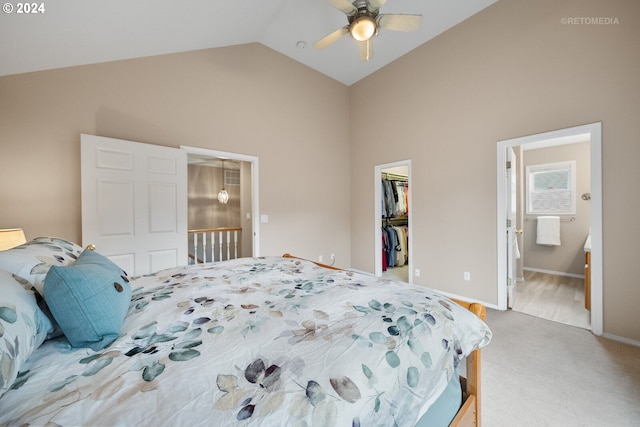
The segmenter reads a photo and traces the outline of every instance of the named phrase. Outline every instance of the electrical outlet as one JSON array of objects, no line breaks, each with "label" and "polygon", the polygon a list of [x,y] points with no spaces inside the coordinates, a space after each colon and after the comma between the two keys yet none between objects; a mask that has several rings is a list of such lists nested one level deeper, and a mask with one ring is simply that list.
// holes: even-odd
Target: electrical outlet
[{"label": "electrical outlet", "polygon": [[336,257],[334,253],[333,253],[329,256],[331,257],[331,261],[332,265],[335,263]]},{"label": "electrical outlet", "polygon": [[322,263],[323,261],[323,255],[319,255],[318,258],[318,262]]},{"label": "electrical outlet", "polygon": [[414,274],[415,277],[420,277],[420,269],[417,269],[416,267]]},{"label": "electrical outlet", "polygon": [[470,272],[464,272],[464,279],[465,281],[469,281],[471,280],[470,277]]}]

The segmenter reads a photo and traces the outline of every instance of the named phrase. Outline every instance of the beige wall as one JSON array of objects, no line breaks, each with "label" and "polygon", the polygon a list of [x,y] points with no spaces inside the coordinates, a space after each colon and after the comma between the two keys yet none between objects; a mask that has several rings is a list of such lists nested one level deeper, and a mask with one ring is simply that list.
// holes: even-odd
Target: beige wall
[{"label": "beige wall", "polygon": [[[537,226],[536,215],[524,215],[520,246],[524,268],[542,270],[564,274],[584,276],[584,268],[585,260],[584,245],[590,229],[591,207],[591,202],[581,199],[582,194],[591,192],[590,185],[591,172],[590,163],[590,142],[585,142],[523,151],[522,169],[526,180],[526,166],[569,161],[576,161],[576,213],[572,215],[560,215],[561,219],[560,226],[561,246],[548,246],[536,244]],[[575,221],[565,221],[571,218]]]},{"label": "beige wall", "polygon": [[[604,333],[640,341],[640,312],[637,308],[640,292],[635,266],[640,232],[636,218],[640,205],[636,187],[640,181],[640,119],[640,1],[615,1],[551,0],[527,1],[505,0],[495,4],[351,87],[352,137],[351,141],[352,215],[352,265],[357,268],[373,271],[373,189],[370,178],[376,164],[412,158],[413,230],[413,266],[422,270],[415,282],[491,303],[497,303],[496,172],[496,141],[601,121],[603,128],[603,181]],[[566,17],[614,17],[620,21],[618,25],[574,25],[562,23]],[[471,282],[463,282],[463,270],[471,272]]]},{"label": "beige wall", "polygon": [[[416,282],[490,303],[497,303],[496,240],[496,141],[599,121],[603,123],[604,332],[640,341],[639,287],[634,272],[636,242],[640,240],[640,231],[635,224],[640,202],[637,198],[640,118],[640,2],[623,0],[547,0],[529,1],[503,0],[349,88],[257,44],[19,75],[0,78],[0,227],[24,226],[29,237],[51,234],[80,240],[79,136],[81,132],[170,146],[186,145],[259,156],[260,162],[260,211],[270,218],[260,229],[260,253],[275,255],[287,250],[311,258],[336,252],[338,264],[373,272],[374,255],[373,178],[374,165],[412,158],[413,261],[423,274]],[[618,25],[563,25],[564,17],[617,17]],[[463,281],[462,271],[471,271],[471,282]]]},{"label": "beige wall", "polygon": [[261,45],[238,46],[25,74],[0,78],[0,228],[24,227],[28,238],[54,234],[79,242],[81,237],[80,172],[80,132],[174,147],[184,145],[259,156],[259,210],[269,216],[269,222],[260,224],[260,255],[279,255],[287,251],[315,259],[322,253],[326,259],[334,252],[340,265],[350,265],[349,144],[349,111],[348,88]]}]

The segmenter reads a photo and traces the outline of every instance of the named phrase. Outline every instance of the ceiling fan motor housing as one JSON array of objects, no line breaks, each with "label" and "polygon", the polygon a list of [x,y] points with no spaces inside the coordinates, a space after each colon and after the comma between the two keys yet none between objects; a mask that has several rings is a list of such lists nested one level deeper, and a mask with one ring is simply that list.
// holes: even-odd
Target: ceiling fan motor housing
[{"label": "ceiling fan motor housing", "polygon": [[358,0],[352,4],[357,8],[357,12],[351,15],[348,15],[349,27],[349,32],[354,39],[358,41],[366,41],[378,34],[378,27],[376,22],[376,18],[379,14],[379,10],[373,10],[369,9],[367,0]]}]

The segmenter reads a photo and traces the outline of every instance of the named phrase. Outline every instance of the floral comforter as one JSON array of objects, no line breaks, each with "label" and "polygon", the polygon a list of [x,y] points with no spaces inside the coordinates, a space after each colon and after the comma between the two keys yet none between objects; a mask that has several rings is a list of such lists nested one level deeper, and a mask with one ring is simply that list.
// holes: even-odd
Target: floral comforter
[{"label": "floral comforter", "polygon": [[478,317],[427,288],[379,279],[353,272],[328,270],[303,260],[269,257],[241,259],[214,264],[176,268],[132,280],[132,302],[121,337],[103,351],[72,348],[63,337],[48,341],[32,355],[13,388],[0,398],[0,425],[151,425],[182,426],[412,426],[443,391],[464,355],[488,343],[492,333]]}]

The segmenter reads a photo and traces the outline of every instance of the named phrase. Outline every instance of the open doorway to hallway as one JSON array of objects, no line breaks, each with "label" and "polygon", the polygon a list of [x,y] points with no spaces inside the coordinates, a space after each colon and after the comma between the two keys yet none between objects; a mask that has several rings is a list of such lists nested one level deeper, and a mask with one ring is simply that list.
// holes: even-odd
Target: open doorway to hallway
[{"label": "open doorway to hallway", "polygon": [[188,166],[188,208],[189,254],[192,263],[207,263],[242,257],[259,256],[258,209],[258,159],[252,156],[191,147],[181,147],[187,152]]}]

